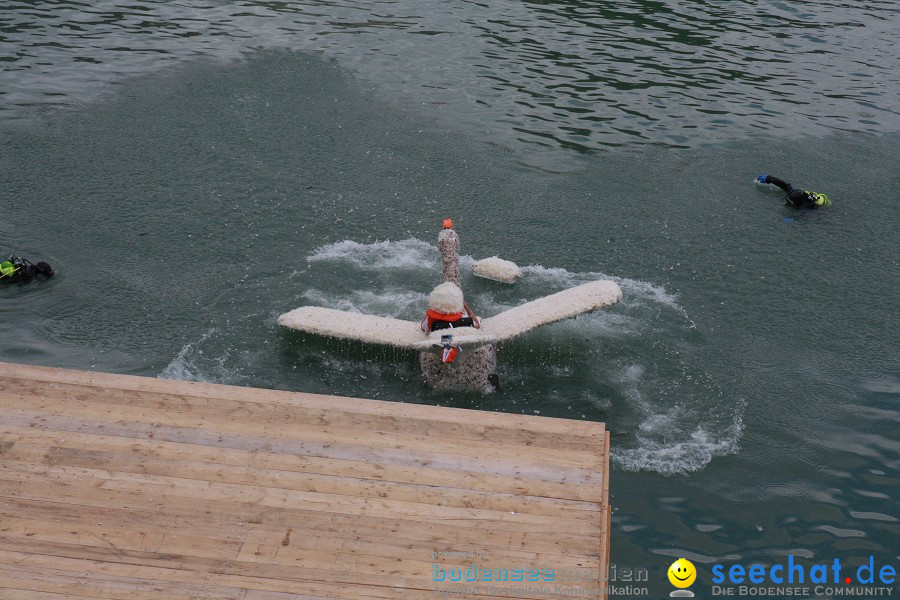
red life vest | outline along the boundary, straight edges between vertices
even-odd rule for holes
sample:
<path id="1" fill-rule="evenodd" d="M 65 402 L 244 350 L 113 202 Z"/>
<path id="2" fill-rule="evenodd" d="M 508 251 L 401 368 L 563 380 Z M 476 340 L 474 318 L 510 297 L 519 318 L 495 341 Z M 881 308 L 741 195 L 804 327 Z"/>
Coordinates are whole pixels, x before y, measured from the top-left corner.
<path id="1" fill-rule="evenodd" d="M 464 312 L 450 313 L 443 313 L 430 309 L 426 310 L 426 316 L 424 326 L 425 332 L 428 333 L 432 331 L 432 324 L 437 321 L 446 322 L 454 322 L 460 320 L 463 316 Z"/>

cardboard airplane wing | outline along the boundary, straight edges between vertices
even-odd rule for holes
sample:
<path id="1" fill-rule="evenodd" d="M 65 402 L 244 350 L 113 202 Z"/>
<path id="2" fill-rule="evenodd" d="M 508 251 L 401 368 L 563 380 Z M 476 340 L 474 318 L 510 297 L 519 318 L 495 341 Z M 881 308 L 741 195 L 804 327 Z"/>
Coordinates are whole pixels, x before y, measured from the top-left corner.
<path id="1" fill-rule="evenodd" d="M 621 300 L 622 294 L 620 287 L 614 281 L 602 280 L 587 283 L 547 296 L 534 300 L 482 320 L 482 331 L 496 337 L 501 342 L 541 326 L 589 312 L 615 304 Z"/>
<path id="2" fill-rule="evenodd" d="M 278 323 L 283 326 L 308 333 L 343 339 L 349 339 L 406 348 L 412 348 L 415 343 L 423 341 L 424 335 L 417 322 L 311 306 L 304 306 L 283 314 L 278 319 Z"/>
<path id="3" fill-rule="evenodd" d="M 440 345 L 442 335 L 452 335 L 452 344 L 458 346 L 476 346 L 503 341 L 544 325 L 590 312 L 620 302 L 622 295 L 620 287 L 613 281 L 594 281 L 531 301 L 481 321 L 481 329 L 466 327 L 433 331 L 426 337 L 417 322 L 311 306 L 301 307 L 279 316 L 278 323 L 289 328 L 318 335 L 419 350 L 423 350 Z"/>
<path id="4" fill-rule="evenodd" d="M 298 308 L 282 315 L 277 319 L 280 325 L 303 332 L 342 339 L 350 339 L 368 343 L 421 350 L 430 349 L 440 344 L 442 335 L 452 335 L 454 346 L 477 346 L 498 341 L 495 337 L 475 328 L 467 327 L 434 331 L 426 337 L 418 322 L 343 311 L 320 307 L 307 306 Z"/>

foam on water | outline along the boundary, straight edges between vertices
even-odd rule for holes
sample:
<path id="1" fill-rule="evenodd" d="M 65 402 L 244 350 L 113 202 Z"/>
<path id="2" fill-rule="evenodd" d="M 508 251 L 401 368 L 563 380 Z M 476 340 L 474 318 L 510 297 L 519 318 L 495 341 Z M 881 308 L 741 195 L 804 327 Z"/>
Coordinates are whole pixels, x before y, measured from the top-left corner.
<path id="1" fill-rule="evenodd" d="M 347 262 L 358 268 L 369 270 L 434 268 L 439 266 L 439 256 L 435 246 L 414 238 L 410 238 L 399 242 L 386 241 L 364 244 L 350 240 L 345 240 L 317 248 L 307 259 L 308 263 L 327 262 Z"/>
<path id="2" fill-rule="evenodd" d="M 350 240 L 344 240 L 317 248 L 306 258 L 309 263 L 341 262 L 362 270 L 383 270 L 387 269 L 426 270 L 431 274 L 440 268 L 439 255 L 435 245 L 416 238 L 410 238 L 400 241 L 380 241 L 366 244 Z M 540 265 L 531 265 L 521 268 L 524 276 L 518 287 L 538 288 L 544 293 L 550 293 L 585 283 L 602 279 L 612 280 L 619 284 L 624 293 L 623 303 L 638 302 L 652 302 L 672 308 L 682 314 L 686 314 L 677 302 L 677 298 L 662 287 L 648 282 L 596 272 L 572 272 L 563 268 L 547 267 Z M 460 267 L 469 276 L 477 259 L 469 255 L 460 255 Z M 496 304 L 503 311 L 515 305 Z"/>
<path id="3" fill-rule="evenodd" d="M 401 290 L 386 290 L 380 293 L 367 290 L 355 290 L 350 292 L 349 296 L 331 293 L 312 288 L 303 293 L 303 297 L 320 306 L 351 312 L 398 318 L 408 318 L 415 319 L 418 314 L 427 303 L 428 295 L 420 292 Z"/>
<path id="4" fill-rule="evenodd" d="M 648 282 L 606 274 L 601 272 L 573 272 L 560 268 L 550 268 L 539 265 L 531 265 L 522 268 L 525 276 L 540 281 L 568 287 L 602 279 L 614 280 L 623 290 L 623 303 L 649 301 L 664 305 L 674 309 L 681 313 L 686 314 L 677 302 L 677 298 L 662 287 Z"/>
<path id="5" fill-rule="evenodd" d="M 634 436 L 619 443 L 611 456 L 615 465 L 627 470 L 648 470 L 670 475 L 702 470 L 715 456 L 736 452 L 742 429 L 743 401 L 725 398 L 702 366 L 672 350 L 653 350 L 649 357 L 645 346 L 667 348 L 683 343 L 685 331 L 694 325 L 674 295 L 659 284 L 597 272 L 576 272 L 534 264 L 523 268 L 524 277 L 511 287 L 482 282 L 472 275 L 475 258 L 465 255 L 460 258 L 464 289 L 470 290 L 471 303 L 480 316 L 490 316 L 541 296 L 599 279 L 615 280 L 623 290 L 623 301 L 619 306 L 548 326 L 504 346 L 502 357 L 505 385 L 523 390 L 524 412 L 538 414 L 548 402 L 555 415 L 586 418 L 582 411 L 597 412 L 613 430 L 634 432 Z M 305 275 L 317 283 L 301 296 L 316 305 L 342 310 L 416 320 L 425 309 L 429 283 L 441 267 L 435 245 L 412 237 L 405 240 L 367 243 L 345 240 L 317 248 L 307 259 L 314 271 Z M 373 369 L 376 363 L 356 366 L 347 357 L 321 363 L 327 370 L 357 379 L 391 375 L 394 371 Z M 559 381 L 559 386 L 535 399 L 527 395 L 534 379 Z M 627 361 L 608 372 L 596 369 L 594 355 L 602 361 Z M 341 266 L 350 268 L 350 275 L 341 270 L 339 279 L 333 275 Z M 644 364 L 633 359 L 652 361 Z"/>
<path id="6" fill-rule="evenodd" d="M 240 375 L 227 364 L 231 354 L 227 352 L 220 356 L 210 356 L 205 354 L 202 346 L 212 337 L 216 336 L 221 332 L 216 328 L 212 328 L 195 341 L 185 343 L 177 355 L 163 370 L 158 377 L 162 379 L 180 380 L 226 384 L 234 384 L 240 381 Z"/>
<path id="7" fill-rule="evenodd" d="M 693 375 L 694 365 L 681 365 L 677 374 L 660 374 L 642 364 L 631 364 L 607 375 L 609 379 L 618 383 L 619 388 L 627 399 L 630 414 L 623 416 L 624 431 L 634 432 L 633 438 L 616 445 L 611 452 L 613 463 L 623 469 L 633 471 L 648 470 L 667 475 L 684 474 L 702 469 L 715 457 L 736 452 L 743 429 L 742 417 L 746 403 L 739 399 L 726 400 L 724 395 L 716 393 L 716 386 L 701 372 L 699 376 Z M 674 362 L 677 357 L 663 357 L 667 362 Z"/>
<path id="8" fill-rule="evenodd" d="M 667 441 L 657 436 L 658 432 L 649 432 L 644 430 L 643 425 L 636 437 L 637 447 L 624 449 L 614 448 L 611 452 L 611 458 L 617 466 L 629 471 L 650 470 L 666 475 L 685 474 L 703 469 L 715 456 L 736 453 L 743 426 L 739 416 L 725 432 L 712 432 L 699 425 L 685 437 L 683 431 L 672 427 L 671 423 L 660 415 L 652 415 L 648 421 L 655 421 L 653 429 L 674 429 L 673 434 L 664 437 L 677 439 Z"/>
<path id="9" fill-rule="evenodd" d="M 616 443 L 612 456 L 613 463 L 624 470 L 647 470 L 670 475 L 702 470 L 715 456 L 736 452 L 742 429 L 743 402 L 727 398 L 697 359 L 681 354 L 690 320 L 674 294 L 658 284 L 596 272 L 576 272 L 538 265 L 524 267 L 525 277 L 511 287 L 482 282 L 472 275 L 473 257 L 462 256 L 463 287 L 470 291 L 470 302 L 481 316 L 490 316 L 546 294 L 598 279 L 614 279 L 623 289 L 624 301 L 616 307 L 547 326 L 502 346 L 501 375 L 504 390 L 516 390 L 518 402 L 501 394 L 491 394 L 494 409 L 577 418 L 605 420 L 612 431 L 632 432 Z M 308 258 L 309 269 L 297 274 L 295 281 L 302 291 L 298 302 L 358 313 L 417 320 L 427 304 L 427 294 L 440 267 L 437 249 L 426 241 L 413 239 L 367 243 L 345 240 L 315 249 Z M 416 362 L 408 356 L 373 347 L 351 348 L 325 341 L 295 346 L 291 364 L 327 390 L 336 379 L 365 396 L 391 398 L 412 394 L 427 402 L 444 403 L 449 399 L 423 389 Z M 258 360 L 235 348 L 204 352 L 204 348 L 220 348 L 224 333 L 215 327 L 184 346 L 160 374 L 162 378 L 232 384 L 261 385 L 243 376 L 241 365 Z"/>

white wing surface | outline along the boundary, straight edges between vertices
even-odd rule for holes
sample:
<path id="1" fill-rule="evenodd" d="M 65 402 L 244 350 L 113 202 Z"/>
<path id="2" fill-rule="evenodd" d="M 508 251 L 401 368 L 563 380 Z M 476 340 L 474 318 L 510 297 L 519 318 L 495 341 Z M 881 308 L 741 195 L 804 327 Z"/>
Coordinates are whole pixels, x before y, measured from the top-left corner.
<path id="1" fill-rule="evenodd" d="M 350 339 L 369 343 L 421 350 L 433 348 L 444 334 L 452 334 L 454 345 L 475 346 L 503 341 L 544 325 L 613 305 L 621 300 L 622 292 L 618 285 L 611 281 L 595 281 L 540 298 L 481 321 L 481 329 L 466 327 L 434 331 L 426 337 L 421 330 L 419 322 L 348 312 L 320 307 L 301 307 L 279 316 L 278 323 L 282 326 L 309 333 L 343 339 Z"/>
<path id="2" fill-rule="evenodd" d="M 357 340 L 370 343 L 409 348 L 425 340 L 424 334 L 421 330 L 419 323 L 405 320 L 348 312 L 328 308 L 307 306 L 298 308 L 282 315 L 277 319 L 280 325 L 293 329 L 309 333 L 337 338 Z"/>
<path id="3" fill-rule="evenodd" d="M 433 332 L 426 337 L 417 322 L 342 311 L 328 308 L 307 306 L 298 308 L 282 315 L 277 319 L 280 325 L 293 329 L 309 333 L 336 338 L 357 340 L 362 342 L 422 350 L 430 349 L 439 343 L 443 334 L 452 334 L 454 346 L 477 346 L 498 341 L 495 337 L 480 330 L 469 327 L 441 330 Z"/>
<path id="4" fill-rule="evenodd" d="M 531 301 L 491 317 L 483 319 L 481 332 L 497 337 L 501 342 L 541 326 L 613 305 L 621 300 L 622 294 L 620 287 L 613 281 L 604 280 L 591 282 Z"/>

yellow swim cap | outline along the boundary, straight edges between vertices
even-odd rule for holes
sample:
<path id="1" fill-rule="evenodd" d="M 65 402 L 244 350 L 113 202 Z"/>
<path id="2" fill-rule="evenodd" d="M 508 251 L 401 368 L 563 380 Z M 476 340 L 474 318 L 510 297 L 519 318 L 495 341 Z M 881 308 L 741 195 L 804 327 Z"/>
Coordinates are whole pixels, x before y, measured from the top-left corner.
<path id="1" fill-rule="evenodd" d="M 825 194 L 814 193 L 815 199 L 814 201 L 817 206 L 830 205 L 831 202 Z"/>

